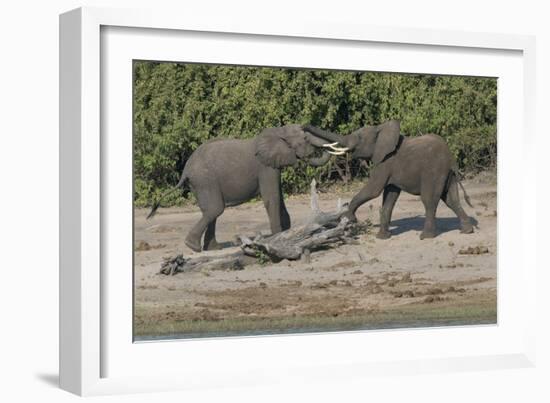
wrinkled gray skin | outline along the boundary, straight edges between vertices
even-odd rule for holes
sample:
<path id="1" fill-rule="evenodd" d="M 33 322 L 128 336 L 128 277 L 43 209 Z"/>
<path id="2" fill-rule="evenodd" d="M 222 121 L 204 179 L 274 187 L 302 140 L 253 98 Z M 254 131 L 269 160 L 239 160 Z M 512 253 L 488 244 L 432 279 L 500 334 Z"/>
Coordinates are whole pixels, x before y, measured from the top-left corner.
<path id="1" fill-rule="evenodd" d="M 281 169 L 288 166 L 293 166 L 301 159 L 314 166 L 320 166 L 328 162 L 331 155 L 324 151 L 320 157 L 314 157 L 315 151 L 327 142 L 305 132 L 300 125 L 288 125 L 283 127 L 266 129 L 258 136 L 251 139 L 215 139 L 203 144 L 197 148 L 187 161 L 178 184 L 172 189 L 166 192 L 154 205 L 148 218 L 154 215 L 163 197 L 183 187 L 188 182 L 202 212 L 202 217 L 189 232 L 184 243 L 195 251 L 201 251 L 201 240 L 204 233 L 203 250 L 220 249 L 215 234 L 216 220 L 223 212 L 226 206 L 234 206 L 243 203 L 260 194 L 268 214 L 272 233 L 276 233 L 290 228 L 291 221 L 284 202 L 281 186 Z"/>
<path id="2" fill-rule="evenodd" d="M 458 185 L 462 187 L 466 202 L 471 206 L 469 199 L 459 180 L 457 165 L 445 141 L 438 135 L 428 134 L 417 137 L 405 137 L 400 132 L 400 123 L 394 119 L 376 126 L 366 126 L 346 136 L 324 131 L 313 126 L 304 126 L 304 130 L 322 138 L 349 148 L 353 158 L 371 160 L 374 164 L 367 184 L 353 197 L 346 215 L 350 220 L 356 220 L 355 212 L 361 205 L 383 193 L 383 203 L 380 213 L 380 229 L 377 237 L 383 239 L 390 238 L 389 225 L 393 208 L 402 190 L 415 195 L 420 195 L 426 211 L 425 223 L 420 239 L 433 238 L 436 234 L 435 214 L 439 201 L 443 200 L 446 204 L 459 218 L 462 233 L 473 233 L 473 224 L 460 205 Z"/>

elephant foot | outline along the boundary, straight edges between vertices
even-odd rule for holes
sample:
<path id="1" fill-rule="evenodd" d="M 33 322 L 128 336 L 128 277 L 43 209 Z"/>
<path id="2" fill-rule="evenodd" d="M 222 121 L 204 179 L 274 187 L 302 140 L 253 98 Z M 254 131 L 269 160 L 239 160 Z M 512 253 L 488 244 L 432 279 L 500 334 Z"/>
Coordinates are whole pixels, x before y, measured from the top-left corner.
<path id="1" fill-rule="evenodd" d="M 347 218 L 348 222 L 353 223 L 357 222 L 357 218 L 353 212 L 347 211 L 340 217 L 343 218 L 343 217 Z"/>
<path id="2" fill-rule="evenodd" d="M 201 246 L 200 242 L 198 242 L 192 239 L 188 238 L 185 239 L 185 244 L 191 249 L 196 252 L 201 252 L 202 249 Z"/>
<path id="3" fill-rule="evenodd" d="M 215 240 L 211 241 L 206 245 L 205 243 L 203 250 L 210 250 L 208 251 L 214 250 L 218 250 L 222 249 L 222 246 Z"/>
<path id="4" fill-rule="evenodd" d="M 436 236 L 436 232 L 433 230 L 425 230 L 420 234 L 420 238 L 421 240 L 426 239 L 434 238 Z"/>
<path id="5" fill-rule="evenodd" d="M 461 228 L 460 233 L 465 234 L 470 234 L 474 232 L 474 229 L 472 224 L 469 219 L 468 221 L 461 222 Z"/>
<path id="6" fill-rule="evenodd" d="M 391 232 L 388 230 L 381 230 L 377 233 L 376 237 L 379 239 L 389 239 L 391 236 Z"/>

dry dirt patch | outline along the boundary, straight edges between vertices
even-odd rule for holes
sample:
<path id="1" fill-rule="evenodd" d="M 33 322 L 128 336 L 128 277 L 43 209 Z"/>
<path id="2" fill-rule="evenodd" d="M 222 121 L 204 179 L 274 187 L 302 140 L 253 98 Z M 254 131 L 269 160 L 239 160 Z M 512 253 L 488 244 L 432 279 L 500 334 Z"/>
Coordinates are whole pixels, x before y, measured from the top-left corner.
<path id="1" fill-rule="evenodd" d="M 460 318 L 465 323 L 496 322 L 496 186 L 490 175 L 464 183 L 474 205 L 473 210 L 463 203 L 463 208 L 478 222 L 475 234 L 465 235 L 459 233 L 458 220 L 442 202 L 438 209 L 439 235 L 434 239 L 420 241 L 419 236 L 423 222 L 423 207 L 418 197 L 402 194 L 395 207 L 391 230 L 394 235 L 388 240 L 377 240 L 372 233 L 361 236 L 357 245 L 348 245 L 312 254 L 310 262 L 284 261 L 274 264 L 248 266 L 242 271 L 210 271 L 164 276 L 156 275 L 165 256 L 193 254 L 183 243 L 186 233 L 201 216 L 196 207 L 161 209 L 153 221 L 144 220 L 148 210 L 135 210 L 135 239 L 145 242 L 149 248 L 137 244 L 135 252 L 135 290 L 136 334 L 170 334 L 180 338 L 182 332 L 217 334 L 229 329 L 240 334 L 248 329 L 260 332 L 264 329 L 352 328 L 386 318 L 401 323 L 435 323 L 446 318 Z M 268 230 L 269 226 L 263 204 L 259 202 L 226 210 L 217 223 L 218 241 L 231 242 L 238 233 L 253 234 Z M 307 195 L 288 198 L 287 205 L 294 224 L 304 222 L 309 212 L 309 199 Z M 363 206 L 358 212 L 359 219 L 370 219 L 376 226 L 381 197 Z M 320 208 L 331 211 L 339 196 L 346 202 L 354 193 L 330 193 L 320 193 Z"/>

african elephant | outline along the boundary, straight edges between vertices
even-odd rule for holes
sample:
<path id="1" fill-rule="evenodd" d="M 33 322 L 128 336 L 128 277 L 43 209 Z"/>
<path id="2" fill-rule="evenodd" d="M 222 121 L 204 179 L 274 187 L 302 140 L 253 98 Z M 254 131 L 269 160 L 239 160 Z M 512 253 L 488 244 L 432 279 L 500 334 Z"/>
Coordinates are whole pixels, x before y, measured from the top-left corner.
<path id="1" fill-rule="evenodd" d="M 201 240 L 204 233 L 204 250 L 218 249 L 219 245 L 216 240 L 215 234 L 216 220 L 223 212 L 226 206 L 234 206 L 243 203 L 260 194 L 268 214 L 272 234 L 290 228 L 291 221 L 284 202 L 281 186 L 281 170 L 285 167 L 295 165 L 301 159 L 316 167 L 327 163 L 331 155 L 324 148 L 320 157 L 315 157 L 316 150 L 320 150 L 326 142 L 304 131 L 299 124 L 264 129 L 257 137 L 249 139 L 214 139 L 199 146 L 187 160 L 178 184 L 163 194 L 154 204 L 148 218 L 153 216 L 165 196 L 179 189 L 183 189 L 187 182 L 195 195 L 203 216 L 189 232 L 184 243 L 195 251 L 201 251 Z"/>
<path id="2" fill-rule="evenodd" d="M 383 193 L 383 203 L 380 212 L 380 227 L 377 237 L 383 240 L 390 237 L 389 225 L 393 208 L 402 190 L 415 195 L 419 195 L 425 207 L 426 215 L 423 230 L 419 238 L 433 238 L 436 234 L 435 214 L 440 198 L 459 217 L 462 233 L 473 233 L 473 224 L 461 206 L 458 191 L 458 184 L 462 188 L 466 202 L 471 206 L 468 195 L 459 180 L 458 167 L 445 141 L 438 135 L 428 134 L 417 137 L 406 137 L 400 133 L 400 121 L 391 120 L 379 125 L 363 127 L 347 136 L 343 136 L 308 125 L 303 130 L 332 142 L 333 149 L 338 143 L 346 147 L 337 148 L 339 153 L 352 152 L 352 158 L 371 160 L 374 164 L 367 184 L 353 197 L 346 215 L 350 220 L 356 220 L 355 212 L 361 205 Z"/>

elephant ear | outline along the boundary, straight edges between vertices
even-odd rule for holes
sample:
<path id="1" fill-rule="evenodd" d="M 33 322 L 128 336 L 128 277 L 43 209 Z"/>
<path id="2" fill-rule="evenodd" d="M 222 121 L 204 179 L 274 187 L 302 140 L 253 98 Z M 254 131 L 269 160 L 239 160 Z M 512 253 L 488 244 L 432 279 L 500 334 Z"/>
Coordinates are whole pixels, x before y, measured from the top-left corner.
<path id="1" fill-rule="evenodd" d="M 296 153 L 284 139 L 284 130 L 277 128 L 270 128 L 264 130 L 258 137 L 256 143 L 256 150 L 255 154 L 262 164 L 278 169 L 288 166 L 295 165 L 297 161 Z"/>
<path id="2" fill-rule="evenodd" d="M 374 164 L 378 164 L 382 162 L 386 156 L 395 150 L 399 141 L 400 133 L 400 122 L 396 120 L 391 120 L 378 125 L 378 133 L 372 160 Z"/>

